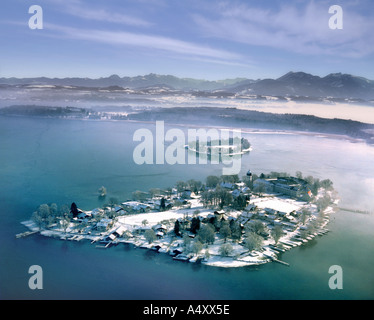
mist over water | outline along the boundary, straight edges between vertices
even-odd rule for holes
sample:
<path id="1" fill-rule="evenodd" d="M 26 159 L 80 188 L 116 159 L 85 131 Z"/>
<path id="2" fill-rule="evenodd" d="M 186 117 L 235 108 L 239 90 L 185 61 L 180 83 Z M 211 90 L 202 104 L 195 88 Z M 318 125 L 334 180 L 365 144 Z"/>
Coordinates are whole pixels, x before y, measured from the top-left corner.
<path id="1" fill-rule="evenodd" d="M 136 190 L 147 191 L 151 188 L 173 186 L 177 180 L 197 179 L 203 180 L 209 175 L 222 175 L 222 165 L 135 165 L 132 154 L 137 143 L 132 141 L 133 133 L 139 128 L 155 129 L 154 124 L 135 123 L 0 117 L 0 185 L 1 189 L 0 234 L 0 299 L 225 299 L 374 299 L 372 266 L 374 262 L 373 215 L 357 214 L 341 211 L 332 215 L 329 227 L 332 231 L 324 237 L 318 238 L 306 246 L 294 249 L 282 255 L 282 260 L 290 263 L 290 268 L 277 264 L 228 270 L 173 261 L 169 256 L 120 245 L 106 250 L 98 250 L 88 242 L 76 243 L 35 236 L 17 240 L 13 235 L 26 230 L 20 223 L 29 218 L 39 204 L 55 202 L 60 205 L 76 202 L 80 208 L 90 210 L 103 204 L 97 197 L 97 189 L 103 185 L 108 189 L 108 197 L 114 196 L 124 201 Z M 249 169 L 256 174 L 280 171 L 293 174 L 297 171 L 323 179 L 330 178 L 341 199 L 340 207 L 373 211 L 374 181 L 374 148 L 368 145 L 323 137 L 292 134 L 258 133 L 242 133 L 252 144 L 253 151 L 242 158 L 241 177 Z M 28 267 L 34 264 L 42 265 L 44 273 L 44 290 L 33 291 L 28 288 Z M 344 272 L 344 290 L 331 290 L 328 286 L 328 268 L 332 265 L 341 265 Z"/>

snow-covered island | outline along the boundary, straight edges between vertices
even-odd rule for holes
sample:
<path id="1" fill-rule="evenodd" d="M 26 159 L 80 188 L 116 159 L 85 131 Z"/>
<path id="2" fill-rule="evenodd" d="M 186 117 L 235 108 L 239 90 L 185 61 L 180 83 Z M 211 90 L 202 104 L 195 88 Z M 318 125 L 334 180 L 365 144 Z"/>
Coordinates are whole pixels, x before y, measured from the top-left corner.
<path id="1" fill-rule="evenodd" d="M 212 157 L 217 157 L 222 154 L 226 156 L 241 155 L 248 153 L 253 150 L 252 149 L 251 145 L 248 140 L 244 138 L 234 137 L 235 138 L 223 139 L 218 139 L 210 141 L 201 141 L 199 140 L 190 142 L 189 144 L 185 146 L 186 149 L 196 154 L 204 154 L 208 155 Z"/>
<path id="2" fill-rule="evenodd" d="M 257 265 L 275 261 L 286 264 L 277 258 L 280 254 L 293 247 L 303 245 L 315 237 L 326 233 L 329 216 L 338 200 L 330 180 L 320 180 L 309 176 L 303 179 L 299 171 L 294 178 L 281 172 L 258 176 L 249 172 L 241 179 L 237 176 L 209 176 L 204 183 L 194 180 L 176 182 L 176 186 L 167 190 L 151 189 L 149 193 L 137 191 L 133 193 L 133 200 L 117 203 L 116 199 L 111 198 L 108 205 L 90 210 L 81 210 L 74 202 L 70 207 L 42 204 L 33 214 L 31 220 L 21 222 L 30 230 L 17 237 L 38 232 L 42 235 L 65 240 L 81 241 L 87 240 L 100 249 L 124 243 L 170 255 L 176 260 L 202 263 L 210 266 L 223 267 L 237 267 Z"/>

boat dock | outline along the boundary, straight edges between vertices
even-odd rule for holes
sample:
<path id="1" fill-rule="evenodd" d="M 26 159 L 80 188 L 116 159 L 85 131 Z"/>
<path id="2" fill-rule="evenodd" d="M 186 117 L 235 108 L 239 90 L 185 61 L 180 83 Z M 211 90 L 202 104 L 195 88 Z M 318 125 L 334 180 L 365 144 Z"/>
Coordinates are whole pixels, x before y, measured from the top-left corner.
<path id="1" fill-rule="evenodd" d="M 67 240 L 74 241 L 80 241 L 85 238 L 83 237 L 85 236 L 79 235 L 73 235 L 72 237 L 68 238 L 67 239 Z"/>
<path id="2" fill-rule="evenodd" d="M 97 237 L 95 237 L 91 242 L 92 245 L 94 243 L 101 240 L 101 237 L 99 236 Z"/>
<path id="3" fill-rule="evenodd" d="M 322 230 L 318 232 L 317 231 L 317 235 L 322 236 L 320 235 L 325 235 L 327 233 L 331 231 L 328 229 L 324 229 Z"/>

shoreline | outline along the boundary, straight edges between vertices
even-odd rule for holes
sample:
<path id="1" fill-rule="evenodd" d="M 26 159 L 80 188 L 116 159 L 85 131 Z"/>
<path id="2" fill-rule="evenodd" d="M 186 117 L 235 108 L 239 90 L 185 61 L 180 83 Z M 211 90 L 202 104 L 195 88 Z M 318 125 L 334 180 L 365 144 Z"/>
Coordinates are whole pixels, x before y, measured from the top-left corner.
<path id="1" fill-rule="evenodd" d="M 345 134 L 341 134 L 329 133 L 314 131 L 302 131 L 294 129 L 287 129 L 249 128 L 245 128 L 238 126 L 203 125 L 204 128 L 209 128 L 223 130 L 231 129 L 232 130 L 241 130 L 241 133 L 248 134 L 278 134 L 301 135 L 330 139 L 347 141 L 353 143 L 364 143 L 369 146 L 374 146 L 374 140 L 373 143 L 369 143 L 363 138 L 355 138 Z M 43 119 L 56 119 L 73 121 L 94 122 L 112 122 L 117 123 L 122 122 L 137 123 L 141 123 L 149 125 L 155 125 L 156 121 L 137 120 L 129 120 L 107 119 L 93 119 L 71 118 L 40 117 L 38 118 Z M 201 128 L 202 126 L 190 124 L 172 123 L 166 123 L 166 126 L 170 126 L 186 128 Z M 24 115 L 1 115 L 0 113 L 0 117 L 5 116 L 25 118 L 35 118 L 37 117 L 31 117 Z M 252 151 L 252 147 L 245 151 Z"/>

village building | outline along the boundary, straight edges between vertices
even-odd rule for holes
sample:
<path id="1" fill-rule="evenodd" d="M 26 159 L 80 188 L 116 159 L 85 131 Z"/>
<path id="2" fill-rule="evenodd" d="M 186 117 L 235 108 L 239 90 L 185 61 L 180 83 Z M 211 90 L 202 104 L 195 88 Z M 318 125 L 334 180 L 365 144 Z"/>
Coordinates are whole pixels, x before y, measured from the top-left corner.
<path id="1" fill-rule="evenodd" d="M 114 209 L 115 212 L 120 215 L 125 214 L 125 210 L 123 208 L 119 206 L 115 206 Z"/>
<path id="2" fill-rule="evenodd" d="M 254 188 L 260 188 L 262 185 L 265 193 L 280 193 L 288 196 L 294 198 L 306 201 L 310 200 L 312 195 L 310 188 L 305 180 L 293 177 L 279 177 L 275 179 L 256 179 L 253 184 Z"/>
<path id="3" fill-rule="evenodd" d="M 148 230 L 152 230 L 152 227 L 147 225 L 137 225 L 139 226 L 135 226 L 132 230 L 133 233 L 136 234 L 143 234 Z"/>
<path id="4" fill-rule="evenodd" d="M 100 208 L 96 208 L 91 211 L 91 216 L 94 217 L 101 215 L 104 213 L 104 210 Z"/>
<path id="5" fill-rule="evenodd" d="M 116 229 L 113 233 L 116 237 L 121 237 L 125 234 L 127 230 L 124 226 L 120 226 L 120 227 Z"/>
<path id="6" fill-rule="evenodd" d="M 220 185 L 221 187 L 226 189 L 233 190 L 236 188 L 237 188 L 237 184 L 235 183 L 226 182 L 222 182 Z"/>
<path id="7" fill-rule="evenodd" d="M 123 208 L 126 210 L 133 212 L 143 213 L 148 212 L 152 209 L 151 205 L 135 201 L 128 201 L 122 203 Z"/>

